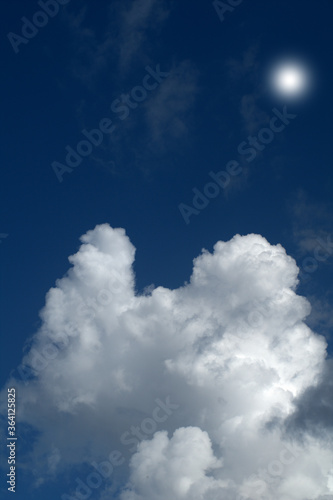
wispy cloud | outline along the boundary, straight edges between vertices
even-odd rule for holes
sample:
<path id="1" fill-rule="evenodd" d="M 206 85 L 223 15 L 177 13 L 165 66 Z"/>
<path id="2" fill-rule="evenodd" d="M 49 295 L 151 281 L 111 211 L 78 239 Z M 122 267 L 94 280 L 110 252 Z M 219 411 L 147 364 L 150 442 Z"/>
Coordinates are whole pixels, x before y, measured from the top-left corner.
<path id="1" fill-rule="evenodd" d="M 323 202 L 313 201 L 305 190 L 299 189 L 288 202 L 288 209 L 291 216 L 293 234 L 294 240 L 298 248 L 299 255 L 304 255 L 315 250 L 318 246 L 318 239 L 325 242 L 328 237 L 333 236 L 333 207 L 331 203 Z"/>
<path id="2" fill-rule="evenodd" d="M 114 40 L 109 28 L 106 28 L 104 33 L 96 33 L 95 29 L 89 22 L 89 12 L 88 5 L 84 5 L 78 12 L 72 11 L 66 13 L 66 18 L 70 31 L 72 40 L 69 52 L 69 67 L 71 74 L 89 88 L 93 87 L 96 79 L 102 71 L 106 69 L 109 63 L 113 60 Z"/>
<path id="3" fill-rule="evenodd" d="M 241 57 L 237 59 L 231 57 L 227 62 L 227 67 L 229 76 L 231 80 L 238 83 L 245 78 L 249 79 L 252 83 L 256 81 L 256 73 L 259 68 L 258 55 L 259 50 L 258 45 L 252 45 L 243 53 Z"/>
<path id="4" fill-rule="evenodd" d="M 321 271 L 329 275 L 333 268 L 333 208 L 331 203 L 315 201 L 303 189 L 299 189 L 287 203 L 287 209 L 290 216 L 293 241 L 296 246 L 296 255 L 301 269 L 300 278 L 306 289 L 308 298 L 311 303 L 312 309 L 307 321 L 310 327 L 324 335 L 327 339 L 331 339 L 333 326 L 332 315 L 333 299 L 331 291 L 321 287 L 316 275 Z"/>
<path id="5" fill-rule="evenodd" d="M 72 44 L 70 68 L 74 76 L 88 87 L 93 87 L 96 79 L 112 66 L 117 68 L 116 75 L 118 80 L 127 76 L 132 69 L 150 64 L 153 51 L 156 45 L 156 34 L 168 18 L 171 11 L 170 3 L 165 0 L 128 0 L 124 2 L 119 1 L 111 2 L 104 9 L 104 28 L 98 32 L 90 16 L 90 8 L 87 4 L 81 8 L 78 13 L 72 11 L 67 14 L 67 21 L 72 34 Z"/>
<path id="6" fill-rule="evenodd" d="M 254 94 L 246 94 L 241 98 L 240 111 L 243 121 L 245 130 L 250 134 L 256 133 L 259 129 L 265 125 L 269 124 L 270 118 L 267 112 L 262 110 L 258 104 L 258 95 Z"/>
<path id="7" fill-rule="evenodd" d="M 263 126 L 269 122 L 269 116 L 266 111 L 261 108 L 259 102 L 261 94 L 258 88 L 260 83 L 259 45 L 252 45 L 245 51 L 239 59 L 232 58 L 227 61 L 227 69 L 230 81 L 237 88 L 239 93 L 243 94 L 240 100 L 239 111 L 242 119 L 244 130 L 250 134 L 257 132 Z M 252 88 L 252 93 L 248 92 L 249 87 Z M 244 88 L 248 90 L 244 93 Z"/>
<path id="8" fill-rule="evenodd" d="M 145 58 L 151 51 L 151 41 L 149 37 L 152 33 L 156 35 L 164 21 L 169 17 L 170 12 L 170 8 L 165 0 L 137 0 L 134 2 L 130 1 L 117 3 L 116 7 L 112 7 L 112 13 L 118 11 L 120 23 L 119 34 L 116 42 L 119 49 L 119 65 L 121 70 L 127 71 L 134 59 L 141 61 L 145 55 Z M 153 41 L 156 43 L 156 36 Z"/>
<path id="9" fill-rule="evenodd" d="M 192 119 L 197 96 L 200 91 L 199 84 L 199 73 L 195 65 L 188 61 L 182 61 L 168 68 L 165 64 L 158 65 L 162 74 L 166 75 L 156 89 L 150 92 L 148 98 L 143 102 L 138 104 L 137 108 L 132 111 L 129 118 L 119 123 L 119 127 L 109 138 L 109 150 L 115 165 L 116 170 L 121 170 L 124 176 L 129 171 L 138 170 L 145 175 L 149 176 L 154 168 L 160 168 L 163 161 L 163 154 L 166 152 L 170 153 L 179 147 L 180 142 L 190 141 L 190 131 L 196 126 Z"/>
<path id="10" fill-rule="evenodd" d="M 193 108 L 197 94 L 199 90 L 198 83 L 199 72 L 192 63 L 188 61 L 183 61 L 177 65 L 170 71 L 170 75 L 153 98 L 148 101 L 145 106 L 145 113 L 148 126 L 152 141 L 158 144 L 158 146 L 167 145 L 171 141 L 182 138 L 188 132 L 190 124 L 189 116 Z"/>

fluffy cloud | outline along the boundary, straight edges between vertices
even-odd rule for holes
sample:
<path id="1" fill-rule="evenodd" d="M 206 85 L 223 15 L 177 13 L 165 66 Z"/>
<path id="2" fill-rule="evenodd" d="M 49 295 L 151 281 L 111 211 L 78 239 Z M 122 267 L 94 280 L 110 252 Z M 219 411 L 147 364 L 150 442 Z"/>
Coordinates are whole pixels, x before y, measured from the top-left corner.
<path id="1" fill-rule="evenodd" d="M 177 429 L 170 441 L 166 432 L 158 432 L 151 441 L 142 442 L 139 447 L 139 451 L 134 456 L 132 460 L 132 467 L 131 482 L 140 493 L 134 492 L 131 486 L 122 493 L 122 500 L 138 500 L 155 499 L 172 500 L 180 498 L 188 498 L 195 499 L 204 498 L 208 498 L 207 493 L 223 485 L 223 481 L 217 481 L 206 476 L 206 471 L 221 467 L 223 461 L 215 459 L 208 434 L 198 428 L 189 427 Z"/>
<path id="2" fill-rule="evenodd" d="M 324 338 L 314 333 L 304 322 L 310 311 L 308 300 L 296 294 L 298 269 L 295 262 L 280 245 L 270 245 L 261 235 L 236 236 L 228 242 L 218 241 L 212 253 L 205 250 L 194 261 L 193 272 L 189 282 L 174 290 L 159 287 L 141 295 L 136 294 L 133 267 L 135 249 L 123 229 L 113 229 L 105 223 L 84 234 L 79 252 L 69 258 L 72 268 L 47 294 L 45 307 L 41 312 L 42 326 L 31 341 L 19 372 L 23 380 L 10 381 L 20 392 L 20 428 L 37 427 L 41 433 L 35 438 L 32 458 L 33 468 L 44 478 L 58 474 L 84 462 L 89 464 L 103 460 L 114 450 L 119 450 L 125 459 L 124 467 L 114 471 L 123 487 L 122 500 L 190 499 L 313 500 L 332 498 L 333 491 L 332 452 L 332 427 L 324 417 L 324 402 L 318 413 L 312 411 L 307 419 L 303 415 L 319 394 L 327 398 L 330 389 L 327 378 L 326 344 Z M 100 491 L 103 498 L 109 498 L 110 478 L 106 478 Z M 67 485 L 74 492 L 74 485 Z"/>

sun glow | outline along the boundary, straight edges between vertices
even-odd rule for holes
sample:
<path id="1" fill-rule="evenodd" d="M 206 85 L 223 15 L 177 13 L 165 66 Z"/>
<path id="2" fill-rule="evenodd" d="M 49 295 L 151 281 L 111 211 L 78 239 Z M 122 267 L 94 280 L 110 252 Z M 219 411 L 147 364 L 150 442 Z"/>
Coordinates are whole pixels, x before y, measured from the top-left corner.
<path id="1" fill-rule="evenodd" d="M 272 93 L 275 98 L 282 98 L 286 100 L 299 100 L 310 95 L 315 83 L 315 73 L 310 64 L 299 58 L 286 58 L 273 61 L 269 66 L 266 75 L 266 80 L 270 93 Z"/>

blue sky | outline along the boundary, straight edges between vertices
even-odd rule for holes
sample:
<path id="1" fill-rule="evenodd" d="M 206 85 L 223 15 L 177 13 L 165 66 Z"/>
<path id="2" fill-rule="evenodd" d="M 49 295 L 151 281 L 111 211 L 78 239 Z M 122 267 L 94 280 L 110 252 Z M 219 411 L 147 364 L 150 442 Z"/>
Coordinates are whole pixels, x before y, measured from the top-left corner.
<path id="1" fill-rule="evenodd" d="M 244 277 L 225 272 L 220 301 L 240 300 L 244 282 L 249 294 L 258 287 L 270 282 L 280 290 L 289 289 L 312 304 L 311 313 L 300 313 L 299 321 L 311 328 L 313 338 L 326 340 L 328 359 L 332 353 L 333 205 L 332 149 L 331 145 L 333 72 L 330 54 L 332 6 L 328 0 L 317 5 L 296 1 L 180 2 L 156 0 L 80 2 L 76 0 L 49 3 L 15 0 L 2 6 L 1 51 L 4 71 L 0 82 L 2 99 L 1 157 L 2 161 L 0 248 L 3 263 L 1 275 L 1 386 L 4 390 L 17 379 L 18 419 L 22 419 L 22 440 L 18 448 L 17 497 L 57 499 L 70 491 L 76 477 L 86 477 L 88 457 L 105 454 L 91 426 L 91 436 L 82 442 L 89 429 L 88 421 L 103 408 L 103 391 L 92 403 L 86 394 L 80 403 L 90 408 L 81 431 L 67 448 L 52 442 L 46 420 L 54 414 L 55 425 L 72 428 L 71 411 L 53 396 L 47 401 L 40 437 L 30 425 L 41 401 L 32 406 L 33 396 L 56 383 L 46 368 L 33 383 L 23 386 L 17 368 L 30 347 L 25 344 L 36 332 L 51 331 L 61 314 L 52 315 L 51 310 L 62 310 L 56 299 L 45 295 L 71 268 L 68 257 L 78 252 L 81 244 L 89 243 L 112 257 L 97 262 L 89 290 L 101 291 L 105 286 L 94 281 L 101 268 L 107 273 L 111 264 L 130 279 L 131 244 L 137 249 L 133 266 L 136 295 L 146 297 L 159 287 L 176 292 L 182 313 L 190 307 L 189 298 L 207 300 L 206 310 L 215 309 L 214 294 L 193 291 L 189 284 L 194 260 L 205 249 L 233 269 L 231 255 L 243 255 Z M 308 418 L 309 402 L 317 393 L 304 380 L 293 395 L 297 409 L 283 418 L 280 425 L 294 435 L 302 431 L 316 436 L 315 427 L 325 428 L 332 440 L 332 424 L 324 425 L 331 406 Z M 314 81 L 301 98 L 274 94 L 267 74 L 277 62 L 293 58 L 308 69 Z M 207 432 L 213 446 L 223 445 L 210 426 L 187 417 L 198 409 L 188 401 L 188 409 L 157 430 L 169 432 L 170 457 L 177 439 L 192 439 L 179 433 L 172 442 L 171 434 L 179 428 L 194 429 L 207 448 L 207 469 L 214 462 L 202 433 Z M 130 473 L 119 474 L 117 492 L 108 491 L 107 482 L 92 493 L 91 498 L 148 499 L 157 492 L 141 484 L 138 469 L 132 473 L 133 497 L 120 492 Z M 142 357 L 152 367 L 169 352 L 171 374 L 186 368 L 164 347 L 154 359 Z M 170 394 L 175 382 L 158 378 L 152 394 L 161 400 Z M 317 478 L 319 494 L 305 497 L 318 500 L 333 498 L 333 484 Z M 136 410 L 149 415 L 156 403 L 142 396 L 140 405 L 133 396 L 132 419 Z M 162 325 L 165 311 L 156 298 L 156 312 L 138 312 L 143 323 L 151 313 Z M 326 360 L 318 390 L 328 394 L 330 362 Z M 265 266 L 249 235 L 254 233 L 271 261 Z M 207 263 L 212 283 L 224 265 Z M 88 245 L 83 265 L 94 266 L 97 261 Z M 70 300 L 83 290 L 69 277 Z M 66 352 L 52 363 L 55 374 L 67 361 Z M 286 256 L 294 258 L 301 272 L 296 286 L 293 265 Z M 276 273 L 280 260 L 277 244 L 285 249 L 283 269 Z M 204 258 L 197 260 L 198 276 L 207 271 Z M 130 307 L 133 299 L 125 294 L 119 310 Z M 214 481 L 241 479 L 223 472 Z M 265 329 L 274 329 L 270 314 L 264 315 Z M 117 432 L 111 433 L 109 450 L 116 448 Z M 48 449 L 55 466 L 44 469 Z M 219 252 L 213 245 L 232 240 Z M 93 317 L 95 331 L 99 331 L 101 318 Z M 39 314 L 48 299 L 50 304 L 43 318 Z M 119 321 L 119 311 L 104 321 Z M 131 398 L 116 405 L 131 408 Z M 80 441 L 76 457 L 68 452 Z M 304 343 L 294 344 L 300 358 Z M 125 228 L 127 237 L 109 228 Z M 81 243 L 80 237 L 101 226 Z M 314 348 L 313 359 L 325 355 Z M 1 491 L 9 494 L 2 478 Z M 51 8 L 52 14 L 35 14 Z M 170 325 L 170 339 L 177 329 Z M 107 407 L 112 421 L 114 408 Z M 65 161 L 69 151 L 72 165 Z M 92 366 L 91 379 L 98 373 Z M 44 340 L 40 332 L 36 345 Z M 246 239 L 233 240 L 236 234 Z M 278 281 L 279 272 L 286 282 Z M 41 27 L 31 27 L 32 20 Z"/>

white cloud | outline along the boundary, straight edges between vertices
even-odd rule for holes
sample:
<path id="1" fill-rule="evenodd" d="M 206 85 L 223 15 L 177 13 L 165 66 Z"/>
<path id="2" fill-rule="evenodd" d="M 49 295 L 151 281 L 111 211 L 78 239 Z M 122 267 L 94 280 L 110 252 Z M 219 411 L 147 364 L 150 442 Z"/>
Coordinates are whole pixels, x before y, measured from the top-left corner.
<path id="1" fill-rule="evenodd" d="M 123 500 L 178 499 L 226 499 L 305 500 L 317 500 L 333 493 L 332 458 L 332 430 L 321 412 L 320 425 L 326 432 L 315 432 L 317 424 L 314 412 L 304 424 L 304 408 L 308 408 L 318 394 L 327 394 L 326 344 L 324 338 L 312 332 L 304 322 L 311 309 L 307 300 L 296 294 L 298 268 L 280 245 L 272 246 L 261 235 L 236 236 L 228 242 L 217 242 L 212 253 L 205 250 L 195 260 L 190 282 L 175 290 L 159 287 L 144 295 L 136 296 L 133 266 L 135 250 L 123 229 L 113 229 L 104 223 L 83 236 L 79 251 L 69 258 L 73 268 L 47 294 L 45 306 L 41 313 L 42 326 L 34 338 L 23 363 L 34 368 L 35 379 L 14 382 L 20 396 L 19 424 L 37 427 L 40 431 L 33 448 L 33 469 L 46 478 L 81 463 L 104 460 L 113 449 L 120 450 L 126 459 L 121 478 L 132 482 L 123 494 Z M 156 400 L 175 406 L 163 419 L 156 409 Z"/>
<path id="2" fill-rule="evenodd" d="M 166 432 L 158 432 L 151 441 L 146 441 L 140 444 L 138 452 L 131 459 L 132 472 L 128 489 L 124 491 L 121 497 L 122 500 L 146 500 L 155 499 L 172 500 L 183 498 L 199 499 L 208 498 L 209 492 L 219 486 L 223 486 L 224 482 L 207 476 L 206 472 L 222 466 L 222 460 L 217 460 L 214 456 L 208 434 L 197 427 L 178 428 L 171 439 L 169 440 Z M 131 488 L 135 485 L 136 492 Z"/>

